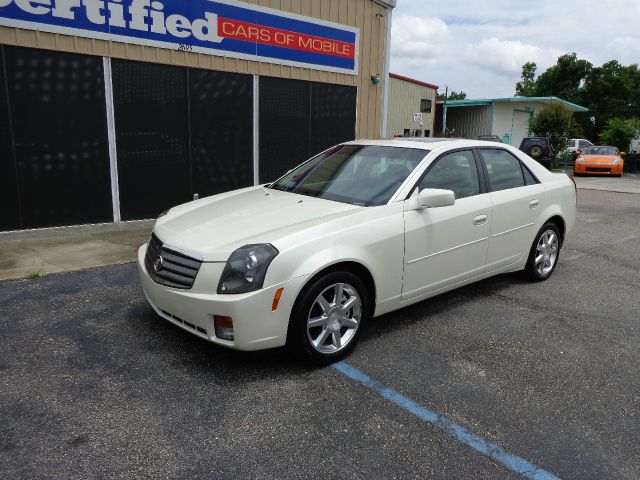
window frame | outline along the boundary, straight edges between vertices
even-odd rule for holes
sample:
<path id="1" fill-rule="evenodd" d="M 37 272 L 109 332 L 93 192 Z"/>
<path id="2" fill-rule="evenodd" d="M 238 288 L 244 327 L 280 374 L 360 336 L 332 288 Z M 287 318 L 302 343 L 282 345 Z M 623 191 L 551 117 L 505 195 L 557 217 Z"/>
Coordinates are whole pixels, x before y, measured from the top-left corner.
<path id="1" fill-rule="evenodd" d="M 496 192 L 509 190 L 531 186 L 531 184 L 527 184 L 524 171 L 527 171 L 535 181 L 535 185 L 542 183 L 537 176 L 526 165 L 523 161 L 511 152 L 504 148 L 497 147 L 477 147 L 475 148 L 481 164 L 487 190 L 487 192 Z M 484 157 L 482 155 L 482 150 L 497 150 L 505 152 L 515 159 L 519 163 L 523 182 L 522 186 L 499 190 L 492 190 L 491 183 Z"/>
<path id="2" fill-rule="evenodd" d="M 422 98 L 420 101 L 420 112 L 423 113 L 431 113 L 433 108 L 433 103 L 432 99 Z M 426 108 L 428 105 L 428 109 Z"/>
<path id="3" fill-rule="evenodd" d="M 405 199 L 406 200 L 410 199 L 414 194 L 422 181 L 435 165 L 444 157 L 454 153 L 465 151 L 471 152 L 476 164 L 476 172 L 478 176 L 479 186 L 479 193 L 465 198 L 471 198 L 488 192 L 488 186 L 486 182 L 485 173 L 483 169 L 484 167 L 481 160 L 474 147 L 461 147 L 463 148 L 452 149 L 442 153 L 435 158 L 419 176 L 411 188 Z"/>

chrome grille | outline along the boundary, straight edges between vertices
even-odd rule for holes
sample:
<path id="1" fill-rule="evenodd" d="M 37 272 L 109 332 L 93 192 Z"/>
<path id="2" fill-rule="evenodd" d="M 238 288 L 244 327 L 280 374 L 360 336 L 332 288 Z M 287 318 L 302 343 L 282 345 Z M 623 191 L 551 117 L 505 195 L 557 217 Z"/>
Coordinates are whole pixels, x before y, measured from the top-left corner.
<path id="1" fill-rule="evenodd" d="M 152 279 L 157 283 L 174 288 L 183 289 L 191 289 L 194 283 L 202 261 L 184 254 L 173 249 L 169 246 L 164 245 L 160 239 L 154 234 L 152 234 L 147 249 L 145 260 L 145 264 L 147 271 Z"/>

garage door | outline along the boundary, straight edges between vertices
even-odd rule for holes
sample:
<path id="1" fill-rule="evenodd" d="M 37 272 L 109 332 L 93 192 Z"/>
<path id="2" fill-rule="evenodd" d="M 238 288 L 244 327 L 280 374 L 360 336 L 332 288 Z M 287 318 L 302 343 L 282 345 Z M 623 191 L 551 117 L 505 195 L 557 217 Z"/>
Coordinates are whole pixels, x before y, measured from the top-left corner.
<path id="1" fill-rule="evenodd" d="M 521 111 L 515 110 L 513 113 L 513 120 L 511 138 L 511 145 L 518 147 L 523 139 L 529 136 L 529 123 L 531 116 L 530 112 L 526 111 Z"/>

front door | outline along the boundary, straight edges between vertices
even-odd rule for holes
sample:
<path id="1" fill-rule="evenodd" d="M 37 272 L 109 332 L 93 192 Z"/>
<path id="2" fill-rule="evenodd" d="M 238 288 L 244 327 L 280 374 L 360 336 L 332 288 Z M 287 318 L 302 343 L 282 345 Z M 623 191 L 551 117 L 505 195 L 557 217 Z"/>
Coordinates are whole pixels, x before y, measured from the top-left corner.
<path id="1" fill-rule="evenodd" d="M 405 213 L 405 258 L 402 299 L 406 300 L 437 292 L 442 289 L 482 274 L 484 269 L 492 220 L 492 210 L 490 197 L 481 186 L 476 162 L 472 150 L 461 150 L 444 155 L 435 161 L 418 185 L 418 191 L 428 188 L 453 190 L 457 199 L 453 206 L 415 210 L 408 209 Z"/>

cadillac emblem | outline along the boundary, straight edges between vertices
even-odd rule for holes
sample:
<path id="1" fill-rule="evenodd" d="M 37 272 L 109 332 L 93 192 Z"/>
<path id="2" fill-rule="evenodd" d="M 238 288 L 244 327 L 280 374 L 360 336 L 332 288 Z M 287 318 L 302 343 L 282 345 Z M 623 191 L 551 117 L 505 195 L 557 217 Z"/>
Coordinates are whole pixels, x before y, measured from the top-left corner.
<path id="1" fill-rule="evenodd" d="M 164 259 L 159 255 L 153 264 L 153 268 L 155 272 L 160 272 L 162 269 L 164 261 Z"/>

